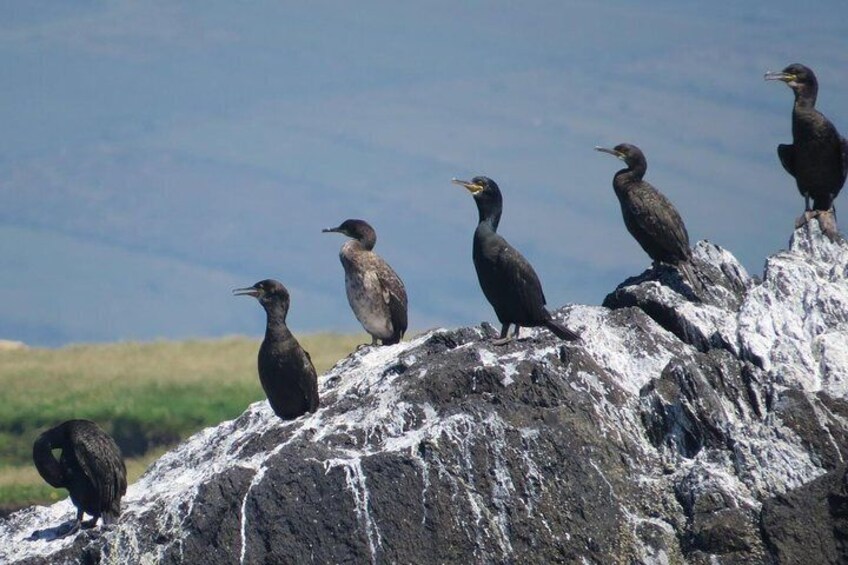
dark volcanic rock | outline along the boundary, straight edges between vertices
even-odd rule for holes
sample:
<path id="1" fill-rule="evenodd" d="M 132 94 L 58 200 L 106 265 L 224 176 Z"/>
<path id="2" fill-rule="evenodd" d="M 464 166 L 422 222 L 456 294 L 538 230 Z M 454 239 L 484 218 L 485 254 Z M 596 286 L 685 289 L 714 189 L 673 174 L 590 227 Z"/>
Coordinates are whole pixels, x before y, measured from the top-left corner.
<path id="1" fill-rule="evenodd" d="M 71 518 L 70 502 L 22 510 L 0 523 L 0 563 L 496 563 L 529 562 L 592 563 L 742 563 L 845 562 L 848 536 L 848 490 L 845 473 L 848 444 L 848 246 L 822 237 L 814 222 L 795 233 L 789 250 L 770 257 L 761 283 L 749 278 L 730 253 L 704 242 L 695 247 L 695 270 L 703 286 L 693 295 L 673 269 L 659 267 L 626 282 L 607 298 L 606 307 L 570 306 L 555 313 L 583 336 L 580 344 L 560 342 L 545 330 L 524 330 L 524 338 L 501 347 L 492 346 L 486 329 L 437 330 L 396 346 L 360 349 L 320 378 L 321 409 L 289 423 L 277 419 L 265 402 L 255 403 L 238 418 L 199 433 L 163 457 L 128 491 L 119 524 L 62 540 L 28 539 L 32 533 Z"/>
<path id="2" fill-rule="evenodd" d="M 848 469 L 844 464 L 836 469 L 794 491 L 765 501 L 762 512 L 762 527 L 765 538 L 775 562 L 781 564 L 807 563 L 826 564 L 843 564 L 848 562 L 848 479 Z"/>
<path id="3" fill-rule="evenodd" d="M 712 348 L 724 348 L 736 353 L 735 326 L 728 324 L 728 313 L 738 310 L 752 281 L 745 270 L 731 254 L 716 245 L 702 241 L 693 248 L 692 268 L 702 288 L 692 289 L 675 267 L 659 264 L 637 276 L 627 279 L 605 298 L 603 305 L 609 308 L 639 307 L 666 329 L 685 342 L 704 352 Z"/>
<path id="4" fill-rule="evenodd" d="M 657 447 L 665 445 L 687 458 L 695 457 L 704 447 L 717 448 L 732 447 L 738 439 L 733 436 L 737 433 L 747 434 L 748 430 L 739 430 L 733 424 L 739 420 L 758 422 L 766 411 L 766 401 L 771 395 L 766 374 L 749 363 L 740 361 L 723 351 L 714 350 L 706 354 L 698 354 L 693 359 L 683 362 L 676 360 L 668 364 L 660 377 L 642 388 L 642 420 L 652 444 Z"/>

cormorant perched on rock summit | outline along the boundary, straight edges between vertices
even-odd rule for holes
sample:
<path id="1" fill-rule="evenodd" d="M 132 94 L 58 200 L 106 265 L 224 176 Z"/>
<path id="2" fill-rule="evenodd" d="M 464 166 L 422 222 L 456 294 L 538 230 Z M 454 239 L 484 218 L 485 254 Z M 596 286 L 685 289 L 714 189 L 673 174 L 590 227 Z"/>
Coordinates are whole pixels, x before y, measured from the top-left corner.
<path id="1" fill-rule="evenodd" d="M 372 345 L 376 345 L 379 338 L 383 345 L 397 344 L 401 339 L 407 328 L 407 294 L 403 283 L 395 272 L 373 249 L 376 243 L 376 232 L 366 221 L 350 218 L 337 227 L 323 229 L 323 233 L 341 233 L 353 239 L 344 243 L 340 252 L 340 259 L 345 272 L 346 293 L 350 306 L 359 322 L 372 337 Z"/>
<path id="2" fill-rule="evenodd" d="M 500 338 L 493 343 L 500 345 L 510 341 L 507 336 L 510 324 L 516 325 L 513 337 L 517 337 L 521 326 L 535 327 L 544 326 L 560 338 L 571 341 L 580 339 L 577 334 L 554 321 L 545 306 L 546 302 L 538 276 L 528 261 L 502 237 L 496 233 L 502 212 L 502 197 L 498 185 L 492 180 L 482 175 L 467 181 L 452 179 L 453 183 L 463 186 L 473 195 L 478 209 L 479 221 L 473 237 L 473 259 L 482 291 L 492 306 L 502 326 Z"/>
<path id="3" fill-rule="evenodd" d="M 699 287 L 690 269 L 691 255 L 688 233 L 681 217 L 671 201 L 649 183 L 643 180 L 647 167 L 647 161 L 642 151 L 635 145 L 623 143 L 611 149 L 600 147 L 594 148 L 598 151 L 610 154 L 625 162 L 627 167 L 618 171 L 614 176 L 613 187 L 620 204 L 623 218 L 626 228 L 655 263 L 664 263 L 676 266 L 695 289 Z"/>
<path id="4" fill-rule="evenodd" d="M 104 524 L 110 524 L 119 517 L 121 509 L 120 502 L 127 489 L 126 469 L 119 448 L 113 439 L 93 421 L 76 419 L 64 422 L 42 433 L 36 440 L 33 447 L 33 461 L 41 477 L 53 487 L 68 489 L 72 503 L 77 509 L 77 515 L 70 527 L 57 532 L 59 536 L 67 536 L 83 528 L 93 528 L 102 515 Z M 62 449 L 58 462 L 52 453 L 53 449 Z M 90 514 L 93 519 L 83 522 L 83 514 Z"/>
<path id="5" fill-rule="evenodd" d="M 848 175 L 848 141 L 841 137 L 832 123 L 815 108 L 818 86 L 815 74 L 806 66 L 796 63 L 788 66 L 779 72 L 766 72 L 764 79 L 784 81 L 793 91 L 795 100 L 792 115 L 793 145 L 784 144 L 778 145 L 778 155 L 785 170 L 794 177 L 799 191 L 805 199 L 805 214 L 798 220 L 798 226 L 803 225 L 809 218 L 818 216 L 824 232 L 832 238 L 836 230 L 835 221 L 832 216 L 823 219 L 822 213 L 831 211 L 833 202 L 843 186 Z M 811 211 L 810 198 L 814 202 Z"/>
<path id="6" fill-rule="evenodd" d="M 300 345 L 285 324 L 290 302 L 288 290 L 279 282 L 271 278 L 256 283 L 251 287 L 233 290 L 234 294 L 251 296 L 256 298 L 266 311 L 267 320 L 265 336 L 259 350 L 258 359 L 258 370 L 260 382 L 271 406 L 276 415 L 283 419 L 294 419 L 308 412 L 313 412 L 317 410 L 319 403 L 316 372 L 309 355 Z"/>

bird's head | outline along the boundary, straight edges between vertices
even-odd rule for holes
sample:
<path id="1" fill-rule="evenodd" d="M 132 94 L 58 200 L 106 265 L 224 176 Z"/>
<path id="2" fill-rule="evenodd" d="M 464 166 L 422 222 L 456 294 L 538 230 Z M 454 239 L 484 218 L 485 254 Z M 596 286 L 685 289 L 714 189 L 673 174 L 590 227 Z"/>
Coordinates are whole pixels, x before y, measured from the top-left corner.
<path id="1" fill-rule="evenodd" d="M 452 182 L 465 188 L 471 193 L 477 202 L 478 208 L 483 207 L 500 207 L 502 203 L 502 198 L 500 190 L 496 182 L 489 178 L 484 176 L 476 176 L 470 181 L 466 181 L 454 178 Z"/>
<path id="2" fill-rule="evenodd" d="M 797 95 L 806 95 L 815 97 L 818 88 L 817 79 L 812 69 L 801 64 L 794 63 L 784 68 L 782 71 L 776 72 L 770 71 L 765 73 L 764 80 L 777 80 L 785 82 Z"/>
<path id="3" fill-rule="evenodd" d="M 266 308 L 271 305 L 280 305 L 284 310 L 288 310 L 289 302 L 289 294 L 285 286 L 277 280 L 271 279 L 266 279 L 256 283 L 252 286 L 233 290 L 233 294 L 237 296 L 251 296 L 255 298 Z"/>
<path id="4" fill-rule="evenodd" d="M 496 229 L 499 222 L 502 209 L 502 196 L 499 188 L 496 182 L 489 178 L 484 176 L 476 176 L 470 181 L 466 181 L 453 178 L 452 183 L 465 187 L 473 196 L 478 209 L 480 222 L 487 220 L 492 222 Z"/>
<path id="5" fill-rule="evenodd" d="M 627 143 L 617 144 L 613 149 L 595 146 L 596 151 L 607 153 L 612 155 L 625 162 L 630 169 L 642 169 L 643 173 L 647 166 L 646 158 L 640 148 L 634 145 Z"/>
<path id="6" fill-rule="evenodd" d="M 331 228 L 326 228 L 321 231 L 324 233 L 339 233 L 356 240 L 363 244 L 366 248 L 371 249 L 376 242 L 376 233 L 372 226 L 363 220 L 355 219 L 347 219 L 337 227 Z"/>

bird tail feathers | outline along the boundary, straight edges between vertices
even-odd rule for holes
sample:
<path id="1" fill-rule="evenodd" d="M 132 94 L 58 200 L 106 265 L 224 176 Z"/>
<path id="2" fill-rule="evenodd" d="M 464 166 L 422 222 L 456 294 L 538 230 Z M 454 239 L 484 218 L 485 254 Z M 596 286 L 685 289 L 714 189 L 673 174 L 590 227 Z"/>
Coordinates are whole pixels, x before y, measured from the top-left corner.
<path id="1" fill-rule="evenodd" d="M 552 319 L 548 319 L 545 323 L 545 327 L 561 339 L 569 341 L 580 341 L 580 336 Z"/>
<path id="2" fill-rule="evenodd" d="M 704 287 L 700 280 L 696 275 L 693 269 L 692 264 L 688 261 L 682 261 L 677 266 L 683 277 L 692 289 L 697 295 L 702 291 Z"/>
<path id="3" fill-rule="evenodd" d="M 108 525 L 116 523 L 120 515 L 120 502 L 116 501 L 111 508 L 107 510 L 102 513 L 102 520 L 104 525 Z"/>

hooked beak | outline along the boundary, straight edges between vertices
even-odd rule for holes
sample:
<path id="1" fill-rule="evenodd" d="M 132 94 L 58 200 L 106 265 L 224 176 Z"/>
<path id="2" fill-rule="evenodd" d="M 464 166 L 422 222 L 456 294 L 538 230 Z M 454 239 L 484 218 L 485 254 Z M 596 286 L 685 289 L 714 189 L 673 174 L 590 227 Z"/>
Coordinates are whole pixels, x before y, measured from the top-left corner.
<path id="1" fill-rule="evenodd" d="M 797 76 L 789 73 L 769 71 L 764 74 L 764 80 L 779 80 L 785 82 L 792 82 L 796 80 Z"/>
<path id="2" fill-rule="evenodd" d="M 607 153 L 614 156 L 619 159 L 624 160 L 625 158 L 623 154 L 613 149 L 606 148 L 598 146 L 593 149 L 600 152 Z"/>
<path id="3" fill-rule="evenodd" d="M 247 287 L 243 288 L 235 289 L 232 291 L 234 296 L 251 296 L 257 298 L 261 292 L 257 288 L 253 287 Z"/>
<path id="4" fill-rule="evenodd" d="M 322 229 L 322 233 L 342 233 L 340 227 L 336 227 L 332 228 L 326 228 Z"/>
<path id="5" fill-rule="evenodd" d="M 469 181 L 465 181 L 458 179 L 454 178 L 450 181 L 453 183 L 464 187 L 470 192 L 475 195 L 483 191 L 484 187 Z"/>

